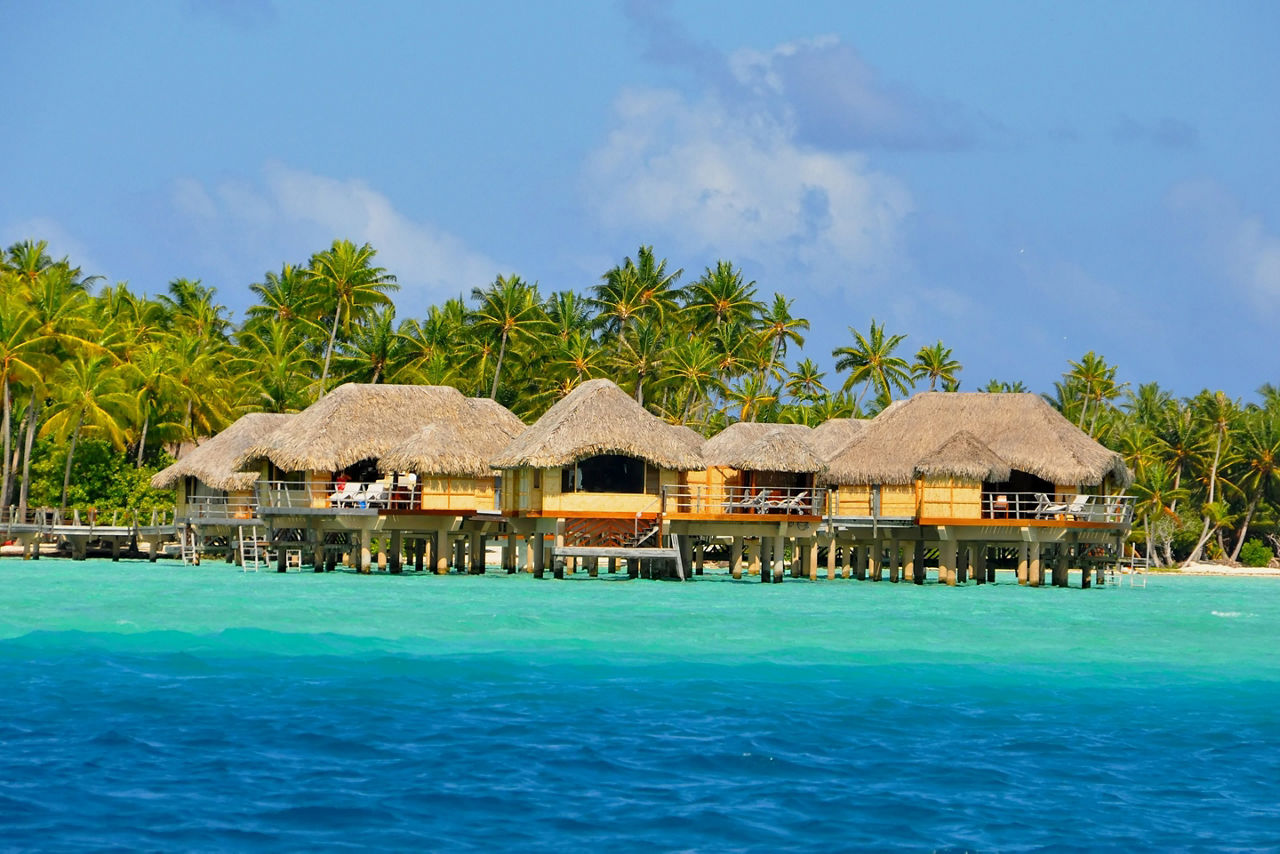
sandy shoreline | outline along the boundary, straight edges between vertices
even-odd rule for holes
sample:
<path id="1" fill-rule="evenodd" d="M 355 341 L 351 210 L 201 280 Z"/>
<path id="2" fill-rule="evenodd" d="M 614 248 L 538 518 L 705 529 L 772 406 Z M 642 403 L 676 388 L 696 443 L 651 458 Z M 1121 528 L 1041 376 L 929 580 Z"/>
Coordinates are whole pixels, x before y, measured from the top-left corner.
<path id="1" fill-rule="evenodd" d="M 1271 577 L 1280 578 L 1280 568 L 1256 567 L 1234 567 L 1211 563 L 1195 563 L 1185 567 L 1176 567 L 1169 569 L 1152 570 L 1152 574 L 1156 573 L 1172 575 L 1249 577 Z"/>

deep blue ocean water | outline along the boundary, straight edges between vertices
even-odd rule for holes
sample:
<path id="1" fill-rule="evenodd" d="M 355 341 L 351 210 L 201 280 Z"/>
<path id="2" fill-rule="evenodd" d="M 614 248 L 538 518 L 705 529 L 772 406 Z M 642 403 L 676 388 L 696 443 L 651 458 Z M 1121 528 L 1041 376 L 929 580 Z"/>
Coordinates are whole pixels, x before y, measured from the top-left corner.
<path id="1" fill-rule="evenodd" d="M 432 849 L 437 850 L 813 850 L 876 848 L 1000 850 L 1275 849 L 1280 846 L 1280 580 L 1153 577 L 1147 589 L 1027 589 L 1010 582 L 959 589 L 846 581 L 765 585 L 709 576 L 690 584 L 605 579 L 535 580 L 527 576 L 379 576 L 243 573 L 227 566 L 0 559 L 0 850 Z"/>

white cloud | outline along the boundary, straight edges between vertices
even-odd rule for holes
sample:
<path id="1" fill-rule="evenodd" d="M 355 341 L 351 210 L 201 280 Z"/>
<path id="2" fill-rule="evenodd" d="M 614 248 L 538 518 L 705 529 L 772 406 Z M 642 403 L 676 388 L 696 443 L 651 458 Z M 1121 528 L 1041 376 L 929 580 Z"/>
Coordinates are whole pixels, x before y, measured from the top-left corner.
<path id="1" fill-rule="evenodd" d="M 278 267 L 281 260 L 303 261 L 310 253 L 326 248 L 336 237 L 372 245 L 378 252 L 376 262 L 398 277 L 401 289 L 396 301 L 410 311 L 489 282 L 501 268 L 495 262 L 433 223 L 412 219 L 396 209 L 387 197 L 359 180 L 339 180 L 273 163 L 265 168 L 262 182 L 229 181 L 210 187 L 188 177 L 174 183 L 171 203 L 187 220 L 206 252 L 229 275 L 258 277 L 263 270 Z M 251 271 L 242 270 L 245 252 L 262 260 Z"/>
<path id="2" fill-rule="evenodd" d="M 870 168 L 862 154 L 814 151 L 797 144 L 790 129 L 762 110 L 730 109 L 712 95 L 695 102 L 669 89 L 625 91 L 616 102 L 617 124 L 603 145 L 590 155 L 585 170 L 587 202 L 604 226 L 638 233 L 647 243 L 654 232 L 690 251 L 734 259 L 753 258 L 828 275 L 842 270 L 851 284 L 863 273 L 883 271 L 897 262 L 901 249 L 903 220 L 912 212 L 912 197 L 900 181 Z M 818 275 L 813 281 L 839 285 Z"/>
<path id="3" fill-rule="evenodd" d="M 1192 224 L 1196 231 L 1210 269 L 1248 295 L 1259 308 L 1274 312 L 1280 304 L 1280 236 L 1258 216 L 1245 211 L 1239 201 L 1220 185 L 1210 181 L 1196 181 L 1179 184 L 1169 195 L 1170 207 Z"/>

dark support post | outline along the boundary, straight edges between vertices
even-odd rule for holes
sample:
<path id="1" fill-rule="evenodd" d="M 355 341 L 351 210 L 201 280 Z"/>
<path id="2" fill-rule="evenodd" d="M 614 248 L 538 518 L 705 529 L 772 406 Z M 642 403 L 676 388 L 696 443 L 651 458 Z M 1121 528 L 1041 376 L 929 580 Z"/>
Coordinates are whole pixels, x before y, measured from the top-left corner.
<path id="1" fill-rule="evenodd" d="M 531 545 L 533 549 L 533 574 L 536 579 L 543 579 L 545 570 L 546 554 L 544 546 L 544 539 L 542 534 L 538 533 L 531 538 Z"/>
<path id="2" fill-rule="evenodd" d="M 913 546 L 914 553 L 913 576 L 913 583 L 917 585 L 924 585 L 927 574 L 927 569 L 925 565 L 925 550 L 923 540 L 916 540 Z"/>
<path id="3" fill-rule="evenodd" d="M 401 531 L 394 531 L 391 536 L 391 541 L 387 563 L 389 572 L 393 574 L 402 574 L 402 568 L 403 534 Z"/>

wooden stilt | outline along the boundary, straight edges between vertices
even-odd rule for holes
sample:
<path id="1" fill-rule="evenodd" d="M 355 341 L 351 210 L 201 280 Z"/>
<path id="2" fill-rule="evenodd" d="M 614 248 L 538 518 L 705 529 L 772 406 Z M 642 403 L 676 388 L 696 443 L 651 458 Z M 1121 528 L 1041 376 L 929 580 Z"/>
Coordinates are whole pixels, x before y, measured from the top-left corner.
<path id="1" fill-rule="evenodd" d="M 878 582 L 882 580 L 883 562 L 883 541 L 878 537 L 872 539 L 868 554 L 867 572 L 872 581 Z"/>
<path id="2" fill-rule="evenodd" d="M 371 571 L 372 560 L 371 553 L 371 538 L 367 533 L 361 532 L 359 541 L 358 571 L 362 574 L 369 574 Z"/>
<path id="3" fill-rule="evenodd" d="M 807 569 L 807 573 L 809 580 L 816 581 L 818 576 L 818 550 L 815 539 L 810 539 L 801 547 L 802 559 Z"/>
<path id="4" fill-rule="evenodd" d="M 925 565 L 925 545 L 923 540 L 916 540 L 913 545 L 913 582 L 918 585 L 923 585 L 927 577 L 927 568 Z"/>
<path id="5" fill-rule="evenodd" d="M 827 537 L 826 576 L 827 580 L 832 580 L 836 579 L 837 569 L 836 563 L 837 559 L 837 549 L 835 537 Z"/>
<path id="6" fill-rule="evenodd" d="M 705 551 L 706 545 L 704 541 L 699 541 L 696 546 L 695 553 L 695 574 L 700 576 L 704 574 Z"/>
<path id="7" fill-rule="evenodd" d="M 1030 555 L 1030 543 L 1024 541 L 1018 544 L 1019 554 L 1017 568 L 1017 579 L 1019 585 L 1027 585 L 1029 581 Z"/>
<path id="8" fill-rule="evenodd" d="M 440 528 L 435 532 L 434 553 L 436 574 L 441 575 L 447 574 L 449 570 L 449 561 L 450 539 L 448 528 Z"/>
<path id="9" fill-rule="evenodd" d="M 766 547 L 766 538 L 762 537 L 753 540 L 749 547 L 750 552 L 748 573 L 751 575 L 760 575 L 762 570 L 763 560 L 763 553 Z"/>
<path id="10" fill-rule="evenodd" d="M 888 543 L 888 571 L 889 581 L 895 584 L 899 582 L 899 542 L 896 537 L 890 537 Z"/>
<path id="11" fill-rule="evenodd" d="M 842 569 L 841 574 L 842 578 L 848 580 L 853 576 L 855 557 L 855 550 L 852 540 L 846 540 L 840 548 L 842 553 L 841 557 Z"/>
<path id="12" fill-rule="evenodd" d="M 958 584 L 966 584 L 968 580 L 969 572 L 971 561 L 971 548 L 968 544 L 958 545 L 958 549 L 956 571 Z"/>
<path id="13" fill-rule="evenodd" d="M 973 576 L 976 583 L 980 585 L 987 583 L 988 559 L 988 547 L 986 543 L 978 543 L 971 547 L 973 551 L 974 558 L 973 569 Z"/>
<path id="14" fill-rule="evenodd" d="M 731 575 L 734 579 L 741 579 L 742 575 L 743 538 L 739 536 L 735 536 L 732 541 L 730 549 L 729 567 Z"/>
<path id="15" fill-rule="evenodd" d="M 617 570 L 617 558 L 613 557 L 609 557 L 607 563 L 607 574 L 616 574 Z"/>
<path id="16" fill-rule="evenodd" d="M 598 577 L 599 571 L 599 557 L 592 557 L 587 560 L 587 568 L 589 577 L 593 578 Z"/>
<path id="17" fill-rule="evenodd" d="M 784 537 L 779 536 L 774 538 L 773 543 L 773 583 L 782 583 L 785 572 L 785 541 Z"/>
<path id="18" fill-rule="evenodd" d="M 759 572 L 762 583 L 771 583 L 772 579 L 772 560 L 773 542 L 771 538 L 761 537 L 759 541 L 758 549 L 753 549 L 753 559 L 756 558 L 755 552 L 758 551 L 758 558 L 760 566 Z"/>
<path id="19" fill-rule="evenodd" d="M 940 582 L 944 581 L 949 586 L 956 586 L 958 580 L 956 566 L 958 552 L 957 543 L 953 538 L 940 542 L 939 572 Z"/>
<path id="20" fill-rule="evenodd" d="M 1031 542 L 1029 546 L 1028 579 L 1029 585 L 1035 587 L 1041 586 L 1042 579 L 1041 547 L 1039 542 Z"/>
<path id="21" fill-rule="evenodd" d="M 546 552 L 543 546 L 543 538 L 541 534 L 535 534 L 530 540 L 530 549 L 532 556 L 532 572 L 535 579 L 542 579 L 544 576 L 546 557 Z"/>
<path id="22" fill-rule="evenodd" d="M 393 574 L 402 574 L 403 532 L 393 530 L 390 540 L 389 553 L 387 557 L 387 564 L 389 572 Z"/>
<path id="23" fill-rule="evenodd" d="M 855 554 L 854 577 L 858 580 L 867 580 L 868 576 L 868 546 L 859 543 L 855 548 L 854 556 Z"/>

